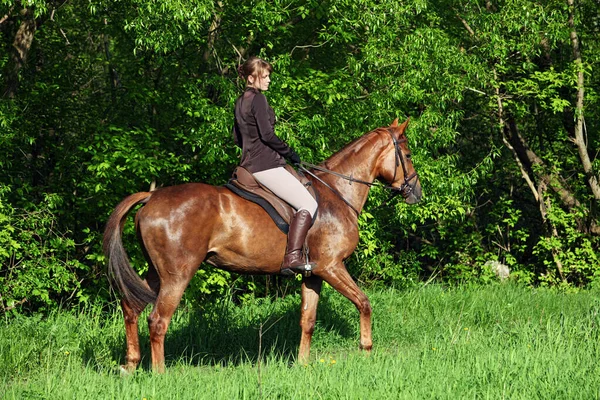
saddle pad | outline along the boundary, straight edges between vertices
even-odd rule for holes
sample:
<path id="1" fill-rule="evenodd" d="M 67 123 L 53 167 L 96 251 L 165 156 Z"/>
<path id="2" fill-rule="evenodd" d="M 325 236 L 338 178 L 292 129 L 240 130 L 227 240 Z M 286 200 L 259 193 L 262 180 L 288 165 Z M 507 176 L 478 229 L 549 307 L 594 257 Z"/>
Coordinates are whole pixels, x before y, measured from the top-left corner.
<path id="1" fill-rule="evenodd" d="M 275 223 L 278 228 L 285 234 L 287 235 L 289 230 L 289 225 L 276 210 L 271 204 L 261 197 L 250 192 L 244 190 L 230 183 L 228 183 L 223 186 L 242 198 L 243 198 L 259 205 L 265 210 Z"/>

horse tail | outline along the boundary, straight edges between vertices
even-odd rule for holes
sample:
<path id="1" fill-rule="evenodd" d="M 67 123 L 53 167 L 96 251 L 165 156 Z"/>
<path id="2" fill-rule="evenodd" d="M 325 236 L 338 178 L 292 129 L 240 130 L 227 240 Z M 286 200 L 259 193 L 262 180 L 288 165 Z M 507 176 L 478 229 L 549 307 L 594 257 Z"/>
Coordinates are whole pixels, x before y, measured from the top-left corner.
<path id="1" fill-rule="evenodd" d="M 130 210 L 136 205 L 140 203 L 146 203 L 149 199 L 152 193 L 148 192 L 140 192 L 129 196 L 116 206 L 106 225 L 103 238 L 103 251 L 108 260 L 108 273 L 109 281 L 112 287 L 119 292 L 131 307 L 139 312 L 143 310 L 148 303 L 154 303 L 157 296 L 141 278 L 131 266 L 123 245 L 121 236 L 126 217 Z"/>

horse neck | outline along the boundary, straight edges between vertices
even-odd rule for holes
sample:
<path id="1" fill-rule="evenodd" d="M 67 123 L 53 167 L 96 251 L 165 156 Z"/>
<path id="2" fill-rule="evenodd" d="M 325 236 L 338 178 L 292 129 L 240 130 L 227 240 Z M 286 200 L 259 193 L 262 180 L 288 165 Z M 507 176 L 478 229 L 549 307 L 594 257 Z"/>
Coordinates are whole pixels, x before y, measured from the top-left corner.
<path id="1" fill-rule="evenodd" d="M 380 130 L 375 130 L 364 135 L 351 143 L 338 152 L 333 155 L 322 164 L 325 168 L 350 177 L 357 180 L 366 182 L 373 183 L 378 174 L 379 162 L 380 157 L 387 147 L 381 138 L 382 136 Z M 361 183 L 355 182 L 327 173 L 321 173 L 319 177 L 331 186 L 347 201 L 352 205 L 354 209 L 360 212 L 365 204 L 369 192 L 370 186 Z"/>

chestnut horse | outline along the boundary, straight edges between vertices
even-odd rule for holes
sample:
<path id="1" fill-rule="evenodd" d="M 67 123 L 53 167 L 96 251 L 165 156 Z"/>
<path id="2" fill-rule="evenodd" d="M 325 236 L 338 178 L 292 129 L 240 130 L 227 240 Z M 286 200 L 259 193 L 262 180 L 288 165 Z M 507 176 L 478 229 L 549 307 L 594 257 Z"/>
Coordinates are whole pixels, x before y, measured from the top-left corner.
<path id="1" fill-rule="evenodd" d="M 117 206 L 108 220 L 103 241 L 111 283 L 122 296 L 121 304 L 124 314 L 127 346 L 125 371 L 133 371 L 141 359 L 138 335 L 138 316 L 148 303 L 154 303 L 154 307 L 148 318 L 153 370 L 164 372 L 164 340 L 171 319 L 187 286 L 203 261 L 228 271 L 247 274 L 278 274 L 286 247 L 286 235 L 280 231 L 261 207 L 236 195 L 225 188 L 199 183 L 190 183 L 130 195 Z M 309 177 L 318 195 L 319 203 L 318 216 L 307 237 L 311 261 L 317 263 L 311 276 L 303 277 L 300 325 L 302 331 L 297 361 L 303 363 L 309 360 L 310 344 L 315 324 L 317 307 L 323 280 L 355 304 L 360 314 L 360 348 L 370 350 L 372 346 L 370 302 L 348 273 L 343 262 L 355 249 L 359 241 L 358 214 L 365 203 L 371 186 L 379 179 L 389 183 L 388 188 L 401 194 L 409 205 L 421 199 L 421 185 L 413 166 L 405 135 L 408 119 L 399 127 L 397 118 L 389 127 L 375 129 L 350 143 L 323 163 L 309 171 Z M 144 281 L 131 267 L 122 243 L 121 234 L 128 212 L 139 203 L 145 204 L 136 214 L 136 231 L 150 267 Z"/>

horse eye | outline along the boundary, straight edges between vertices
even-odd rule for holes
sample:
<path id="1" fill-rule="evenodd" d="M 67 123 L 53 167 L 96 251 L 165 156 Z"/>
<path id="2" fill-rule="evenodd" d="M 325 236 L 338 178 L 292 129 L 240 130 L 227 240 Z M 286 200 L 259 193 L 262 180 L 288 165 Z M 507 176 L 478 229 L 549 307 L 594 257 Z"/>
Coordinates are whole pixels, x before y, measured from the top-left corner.
<path id="1" fill-rule="evenodd" d="M 412 153 L 411 155 L 410 153 L 406 155 L 406 158 L 410 160 L 412 157 Z"/>

